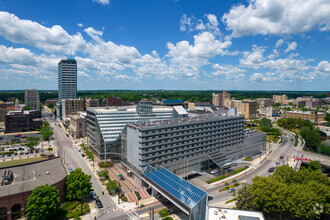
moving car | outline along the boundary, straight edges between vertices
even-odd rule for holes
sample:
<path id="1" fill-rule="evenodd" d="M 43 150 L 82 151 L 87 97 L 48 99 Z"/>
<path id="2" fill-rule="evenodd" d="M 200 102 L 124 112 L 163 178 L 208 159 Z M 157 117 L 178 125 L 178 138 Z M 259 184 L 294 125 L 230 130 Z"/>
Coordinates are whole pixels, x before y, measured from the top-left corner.
<path id="1" fill-rule="evenodd" d="M 208 196 L 208 201 L 212 200 L 214 198 L 212 196 Z"/>
<path id="2" fill-rule="evenodd" d="M 284 159 L 284 156 L 280 156 L 280 159 Z"/>
<path id="3" fill-rule="evenodd" d="M 101 199 L 96 199 L 96 206 L 99 208 L 103 208 L 103 205 L 101 201 L 99 200 Z"/>

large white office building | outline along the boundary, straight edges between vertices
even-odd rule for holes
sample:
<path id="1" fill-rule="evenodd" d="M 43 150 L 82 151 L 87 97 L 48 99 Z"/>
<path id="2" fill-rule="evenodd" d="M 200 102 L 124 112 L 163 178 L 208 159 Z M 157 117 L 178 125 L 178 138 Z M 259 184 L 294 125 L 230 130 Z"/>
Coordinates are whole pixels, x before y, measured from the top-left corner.
<path id="1" fill-rule="evenodd" d="M 37 89 L 26 89 L 25 92 L 25 106 L 29 107 L 32 110 L 40 110 L 40 102 L 39 93 Z"/>
<path id="2" fill-rule="evenodd" d="M 120 158 L 122 152 L 120 135 L 127 124 L 132 123 L 152 121 L 156 121 L 174 118 L 175 117 L 186 117 L 187 113 L 182 106 L 167 107 L 163 106 L 153 106 L 151 101 L 141 101 L 137 106 L 111 106 L 105 107 L 87 108 L 86 125 L 86 129 L 88 141 L 88 144 L 98 157 L 103 158 Z"/>
<path id="3" fill-rule="evenodd" d="M 263 133 L 255 132 L 247 134 L 244 130 L 244 116 L 230 116 L 222 114 L 211 114 L 201 116 L 150 122 L 140 122 L 127 125 L 127 132 L 122 134 L 122 161 L 137 173 L 142 172 L 145 167 L 149 165 L 155 167 L 161 166 L 177 174 L 188 173 L 191 171 L 196 171 L 207 170 L 211 162 L 222 169 L 240 158 L 253 155 L 262 152 L 266 146 L 266 135 Z"/>
<path id="4" fill-rule="evenodd" d="M 61 60 L 58 64 L 58 96 L 57 111 L 57 115 L 61 120 L 62 118 L 62 105 L 63 99 L 76 99 L 77 97 L 77 61 L 73 59 L 69 59 L 65 60 Z"/>

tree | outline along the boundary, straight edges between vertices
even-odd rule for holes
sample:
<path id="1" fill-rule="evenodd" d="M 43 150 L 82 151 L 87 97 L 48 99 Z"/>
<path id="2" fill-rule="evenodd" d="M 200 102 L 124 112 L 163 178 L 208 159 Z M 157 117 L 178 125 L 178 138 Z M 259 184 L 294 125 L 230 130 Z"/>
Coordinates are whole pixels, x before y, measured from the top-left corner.
<path id="1" fill-rule="evenodd" d="M 262 127 L 272 127 L 272 125 L 271 120 L 266 118 L 261 118 L 263 119 L 259 120 L 259 125 Z"/>
<path id="2" fill-rule="evenodd" d="M 44 125 L 41 130 L 41 133 L 43 140 L 49 140 L 49 138 L 53 135 L 53 131 L 51 130 L 50 125 L 48 122 L 44 122 Z"/>
<path id="3" fill-rule="evenodd" d="M 48 108 L 53 109 L 54 108 L 54 104 L 53 103 L 49 103 L 47 106 Z"/>
<path id="4" fill-rule="evenodd" d="M 115 180 L 109 180 L 107 184 L 106 182 L 106 189 L 110 192 L 108 193 L 113 192 L 118 192 L 120 187 L 119 183 Z"/>
<path id="5" fill-rule="evenodd" d="M 81 199 L 81 194 L 83 194 L 83 197 L 86 198 L 90 195 L 91 187 L 92 185 L 90 179 L 91 181 L 91 176 L 86 174 L 79 168 L 80 169 L 75 169 L 74 171 L 69 174 L 66 180 L 66 198 L 71 201 L 77 201 Z"/>
<path id="6" fill-rule="evenodd" d="M 31 110 L 31 108 L 27 106 L 25 106 L 21 109 L 26 110 Z"/>
<path id="7" fill-rule="evenodd" d="M 39 145 L 39 139 L 40 141 L 39 137 L 29 137 L 27 138 L 27 142 L 26 146 L 30 148 L 31 150 L 31 148 L 36 146 Z"/>
<path id="8" fill-rule="evenodd" d="M 276 171 L 270 177 L 255 177 L 252 181 L 252 185 L 247 185 L 238 191 L 236 206 L 239 209 L 263 211 L 267 215 L 273 216 L 271 218 L 282 217 L 304 219 L 317 219 L 321 216 L 315 212 L 314 208 L 317 203 L 324 207 L 324 214 L 330 214 L 330 207 L 328 202 L 330 195 L 330 182 L 327 177 L 322 174 L 318 171 L 312 171 L 312 169 L 303 169 L 296 171 L 292 168 L 284 164 L 283 166 L 277 167 Z"/>
<path id="9" fill-rule="evenodd" d="M 308 168 L 309 168 L 313 170 L 314 171 L 320 171 L 322 167 L 321 166 L 319 161 L 311 161 L 310 163 L 309 161 Z"/>
<path id="10" fill-rule="evenodd" d="M 306 145 L 306 146 L 311 148 L 312 150 L 316 151 L 318 146 L 319 146 L 321 142 L 320 139 L 320 134 L 318 129 L 311 129 L 308 127 L 302 127 L 300 130 L 300 135 L 305 139 Z"/>
<path id="11" fill-rule="evenodd" d="M 28 198 L 26 202 L 26 210 L 25 208 L 27 220 L 28 219 L 30 219 L 35 220 L 33 219 L 44 220 L 51 219 L 58 213 L 60 206 L 60 202 L 59 191 L 54 186 L 50 186 L 46 184 L 47 185 L 42 185 L 37 187 L 33 190 L 31 194 Z"/>

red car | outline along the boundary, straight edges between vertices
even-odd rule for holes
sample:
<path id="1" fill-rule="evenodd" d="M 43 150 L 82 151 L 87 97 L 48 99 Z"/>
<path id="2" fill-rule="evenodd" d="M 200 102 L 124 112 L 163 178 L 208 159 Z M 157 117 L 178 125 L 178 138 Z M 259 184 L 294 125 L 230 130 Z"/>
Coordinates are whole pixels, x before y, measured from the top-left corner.
<path id="1" fill-rule="evenodd" d="M 82 157 L 85 157 L 85 154 L 81 154 Z"/>
<path id="2" fill-rule="evenodd" d="M 34 153 L 33 152 L 33 150 L 30 150 L 30 154 Z"/>
<path id="3" fill-rule="evenodd" d="M 36 153 L 39 153 L 39 151 L 40 150 L 36 149 Z"/>

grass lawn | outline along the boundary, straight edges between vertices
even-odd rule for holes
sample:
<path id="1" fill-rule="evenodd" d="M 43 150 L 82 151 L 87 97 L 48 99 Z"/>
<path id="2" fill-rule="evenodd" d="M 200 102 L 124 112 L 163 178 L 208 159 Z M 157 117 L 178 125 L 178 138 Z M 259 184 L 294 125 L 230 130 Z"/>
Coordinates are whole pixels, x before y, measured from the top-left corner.
<path id="1" fill-rule="evenodd" d="M 42 161 L 40 160 L 45 160 L 45 158 L 39 157 L 31 157 L 33 158 L 20 159 L 12 160 L 1 162 L 2 157 L 0 160 L 0 168 L 3 167 L 14 166 L 18 165 L 25 164 L 33 162 Z"/>

